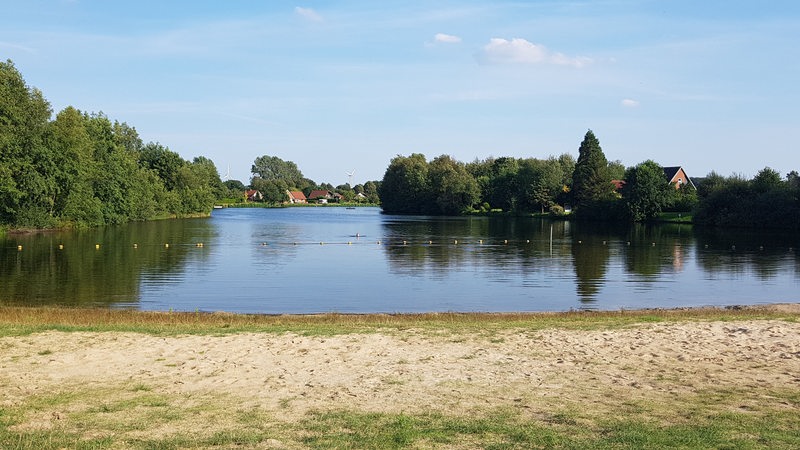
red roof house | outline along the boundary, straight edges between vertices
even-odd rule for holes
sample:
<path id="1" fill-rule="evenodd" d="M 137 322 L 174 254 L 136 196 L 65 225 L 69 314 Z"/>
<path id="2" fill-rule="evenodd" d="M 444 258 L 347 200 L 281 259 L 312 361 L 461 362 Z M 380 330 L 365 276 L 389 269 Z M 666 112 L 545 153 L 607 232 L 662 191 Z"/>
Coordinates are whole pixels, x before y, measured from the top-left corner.
<path id="1" fill-rule="evenodd" d="M 288 191 L 287 189 L 288 201 L 288 202 L 293 204 L 300 203 L 307 203 L 307 199 L 303 192 L 299 191 Z"/>

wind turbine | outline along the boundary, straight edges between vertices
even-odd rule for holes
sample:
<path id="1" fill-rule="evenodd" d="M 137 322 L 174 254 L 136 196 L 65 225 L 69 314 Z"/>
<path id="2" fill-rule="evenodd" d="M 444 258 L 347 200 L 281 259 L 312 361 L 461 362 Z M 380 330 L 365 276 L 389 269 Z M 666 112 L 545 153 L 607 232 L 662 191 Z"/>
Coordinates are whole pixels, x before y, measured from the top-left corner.
<path id="1" fill-rule="evenodd" d="M 224 177 L 223 176 L 223 181 L 227 181 L 230 180 L 230 166 L 228 163 L 227 171 Z"/>
<path id="2" fill-rule="evenodd" d="M 346 174 L 348 177 L 348 182 L 351 188 L 353 187 L 353 178 L 355 171 L 355 169 L 351 170 L 353 171 L 347 172 L 346 170 Z"/>

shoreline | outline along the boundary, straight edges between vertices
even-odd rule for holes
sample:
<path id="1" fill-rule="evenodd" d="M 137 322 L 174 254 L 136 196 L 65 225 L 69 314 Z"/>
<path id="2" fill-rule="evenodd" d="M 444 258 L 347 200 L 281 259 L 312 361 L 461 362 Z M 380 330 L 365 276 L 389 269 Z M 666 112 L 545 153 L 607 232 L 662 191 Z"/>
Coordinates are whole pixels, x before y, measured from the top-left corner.
<path id="1" fill-rule="evenodd" d="M 800 426 L 800 303 L 767 306 L 601 313 L 487 314 L 270 316 L 248 316 L 223 313 L 139 313 L 131 311 L 97 311 L 0 307 L 0 447 L 8 448 L 488 448 L 796 448 Z"/>

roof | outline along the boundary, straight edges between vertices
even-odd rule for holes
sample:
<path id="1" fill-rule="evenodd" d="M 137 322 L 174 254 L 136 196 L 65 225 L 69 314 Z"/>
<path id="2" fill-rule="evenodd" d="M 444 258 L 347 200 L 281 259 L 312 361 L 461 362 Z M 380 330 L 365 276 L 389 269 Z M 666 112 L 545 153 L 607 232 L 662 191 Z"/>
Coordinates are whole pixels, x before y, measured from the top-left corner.
<path id="1" fill-rule="evenodd" d="M 326 190 L 312 190 L 308 196 L 307 198 L 309 199 L 324 198 L 329 198 L 331 194 L 330 191 Z"/>
<path id="2" fill-rule="evenodd" d="M 696 186 L 683 168 L 682 170 L 682 166 L 673 166 L 669 167 L 663 167 L 664 174 L 668 182 L 672 182 L 679 171 L 683 170 L 686 180 L 682 182 L 688 184 L 694 188 Z"/>
<path id="3" fill-rule="evenodd" d="M 675 166 L 671 167 L 663 167 L 664 174 L 667 179 L 667 181 L 671 181 L 675 176 L 680 169 L 681 171 L 681 166 Z"/>
<path id="4" fill-rule="evenodd" d="M 291 198 L 297 200 L 306 200 L 306 198 L 302 191 L 289 191 L 288 193 L 290 197 Z"/>

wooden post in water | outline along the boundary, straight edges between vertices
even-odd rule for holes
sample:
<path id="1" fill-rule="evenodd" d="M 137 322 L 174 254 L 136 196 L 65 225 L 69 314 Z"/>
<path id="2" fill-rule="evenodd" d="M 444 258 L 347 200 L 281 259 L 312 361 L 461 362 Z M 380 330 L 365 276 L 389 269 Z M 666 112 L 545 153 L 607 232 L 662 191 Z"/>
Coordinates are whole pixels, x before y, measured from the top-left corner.
<path id="1" fill-rule="evenodd" d="M 550 227 L 550 239 L 549 243 L 550 249 L 550 254 L 552 257 L 553 251 L 553 226 L 551 222 Z"/>

